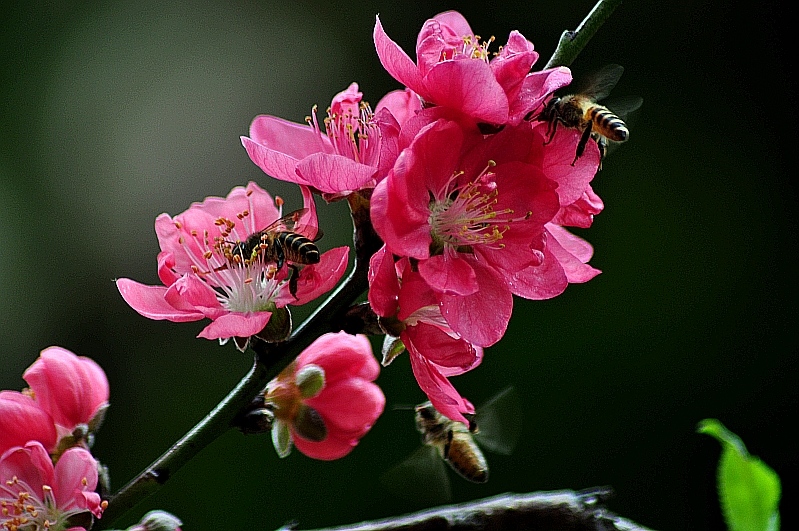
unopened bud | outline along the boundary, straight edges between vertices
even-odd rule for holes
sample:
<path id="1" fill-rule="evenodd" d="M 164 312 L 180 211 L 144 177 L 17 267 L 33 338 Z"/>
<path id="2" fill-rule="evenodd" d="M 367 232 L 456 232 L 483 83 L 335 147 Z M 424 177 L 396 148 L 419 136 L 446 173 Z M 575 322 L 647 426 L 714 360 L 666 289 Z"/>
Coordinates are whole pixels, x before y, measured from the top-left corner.
<path id="1" fill-rule="evenodd" d="M 179 519 L 170 513 L 160 510 L 154 510 L 147 513 L 138 524 L 128 529 L 128 531 L 179 531 L 182 523 Z"/>

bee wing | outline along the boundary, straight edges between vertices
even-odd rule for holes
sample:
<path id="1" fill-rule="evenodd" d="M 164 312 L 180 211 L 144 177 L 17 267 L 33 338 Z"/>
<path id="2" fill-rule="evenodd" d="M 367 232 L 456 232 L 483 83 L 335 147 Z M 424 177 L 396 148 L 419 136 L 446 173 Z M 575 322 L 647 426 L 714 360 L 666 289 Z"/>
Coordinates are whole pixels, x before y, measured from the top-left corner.
<path id="1" fill-rule="evenodd" d="M 643 103 L 643 99 L 638 96 L 625 96 L 627 97 L 615 98 L 602 103 L 609 109 L 620 118 L 624 120 L 629 127 L 629 119 L 630 115 L 639 109 Z"/>
<path id="2" fill-rule="evenodd" d="M 422 446 L 401 462 L 387 471 L 380 477 L 380 481 L 392 494 L 410 501 L 416 501 L 423 500 L 432 504 L 448 503 L 452 498 L 450 481 L 443 461 L 434 447 L 428 446 Z"/>
<path id="3" fill-rule="evenodd" d="M 476 421 L 478 429 L 474 436 L 477 442 L 486 449 L 502 455 L 510 455 L 517 445 L 521 432 L 522 411 L 518 395 L 510 385 L 498 393 L 476 411 Z"/>
<path id="4" fill-rule="evenodd" d="M 310 209 L 302 208 L 291 212 L 274 221 L 260 232 L 287 231 L 294 231 L 299 222 L 300 218 Z"/>
<path id="5" fill-rule="evenodd" d="M 597 101 L 606 97 L 616 85 L 623 73 L 624 69 L 621 65 L 615 64 L 608 64 L 596 72 L 586 77 L 584 81 L 580 85 L 581 89 L 577 92 Z"/>

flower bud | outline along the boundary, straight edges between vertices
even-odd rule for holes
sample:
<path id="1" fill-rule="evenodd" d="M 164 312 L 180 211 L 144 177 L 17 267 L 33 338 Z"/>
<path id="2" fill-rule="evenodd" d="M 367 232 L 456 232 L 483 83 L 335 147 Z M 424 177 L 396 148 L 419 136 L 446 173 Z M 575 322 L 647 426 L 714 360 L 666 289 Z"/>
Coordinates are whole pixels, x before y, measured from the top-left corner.
<path id="1" fill-rule="evenodd" d="M 160 510 L 154 510 L 147 513 L 138 524 L 128 529 L 128 531 L 181 531 L 179 526 L 183 523 L 176 517 L 168 512 Z"/>
<path id="2" fill-rule="evenodd" d="M 41 352 L 40 357 L 24 372 L 23 377 L 28 383 L 36 401 L 43 410 L 49 413 L 56 425 L 60 436 L 70 436 L 77 426 L 85 424 L 96 430 L 102 418 L 109 396 L 109 385 L 105 373 L 97 363 L 87 357 L 80 357 L 65 349 L 58 347 L 49 347 Z"/>

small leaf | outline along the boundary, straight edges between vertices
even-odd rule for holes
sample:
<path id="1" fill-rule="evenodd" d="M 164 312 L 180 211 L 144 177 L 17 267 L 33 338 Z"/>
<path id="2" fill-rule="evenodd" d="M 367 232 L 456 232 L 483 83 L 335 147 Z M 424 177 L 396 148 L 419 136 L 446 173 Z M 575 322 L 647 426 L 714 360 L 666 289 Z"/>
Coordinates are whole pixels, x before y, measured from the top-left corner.
<path id="1" fill-rule="evenodd" d="M 698 424 L 697 431 L 715 437 L 722 444 L 722 454 L 719 462 L 717 482 L 721 506 L 728 528 L 732 531 L 779 531 L 779 518 L 778 505 L 781 493 L 780 479 L 772 469 L 756 457 L 749 455 L 742 440 L 723 426 L 717 419 L 705 419 Z"/>

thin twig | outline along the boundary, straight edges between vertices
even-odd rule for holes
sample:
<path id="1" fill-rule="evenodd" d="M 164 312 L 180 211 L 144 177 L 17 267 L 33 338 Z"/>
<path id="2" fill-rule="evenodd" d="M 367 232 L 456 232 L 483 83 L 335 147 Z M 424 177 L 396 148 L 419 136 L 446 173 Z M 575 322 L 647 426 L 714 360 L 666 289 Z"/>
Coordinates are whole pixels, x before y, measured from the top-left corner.
<path id="1" fill-rule="evenodd" d="M 557 48 L 544 69 L 553 68 L 559 66 L 569 66 L 615 9 L 621 4 L 621 0 L 599 0 L 575 31 L 564 31 L 560 38 Z"/>
<path id="2" fill-rule="evenodd" d="M 579 492 L 569 490 L 518 494 L 506 494 L 462 504 L 443 506 L 407 515 L 346 526 L 318 529 L 313 531 L 488 531 L 493 530 L 558 531 L 652 531 L 647 528 L 613 514 L 604 509 L 600 504 L 612 493 L 608 487 Z M 282 527 L 279 531 L 297 530 L 295 526 Z"/>

